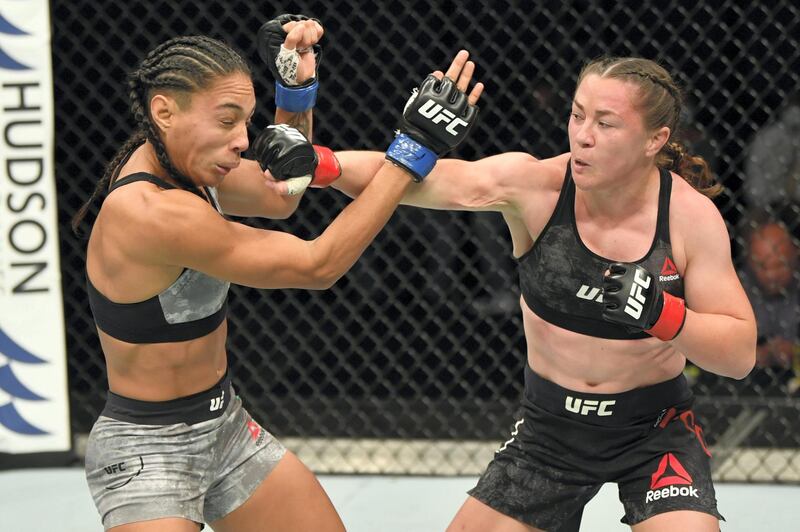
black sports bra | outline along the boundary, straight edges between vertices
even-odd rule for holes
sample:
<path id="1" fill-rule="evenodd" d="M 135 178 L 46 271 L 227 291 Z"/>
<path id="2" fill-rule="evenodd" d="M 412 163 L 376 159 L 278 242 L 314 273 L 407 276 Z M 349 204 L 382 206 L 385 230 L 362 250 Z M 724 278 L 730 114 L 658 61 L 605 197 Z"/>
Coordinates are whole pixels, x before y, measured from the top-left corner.
<path id="1" fill-rule="evenodd" d="M 172 284 L 159 294 L 141 302 L 131 303 L 117 303 L 110 300 L 97 290 L 86 274 L 89 302 L 97 327 L 112 337 L 131 343 L 152 343 L 185 341 L 204 336 L 217 328 L 226 317 L 229 282 L 216 279 L 201 272 L 186 268 Z M 118 179 L 108 193 L 120 187 L 134 182 L 147 181 L 165 189 L 175 189 L 173 185 L 151 174 L 140 172 Z M 217 202 L 214 189 L 206 188 L 211 203 L 217 211 L 221 212 Z"/>
<path id="2" fill-rule="evenodd" d="M 591 252 L 580 239 L 574 213 L 575 187 L 568 164 L 563 186 L 554 213 L 531 249 L 518 259 L 518 268 L 523 299 L 533 312 L 546 321 L 568 330 L 596 337 L 614 339 L 638 339 L 651 337 L 645 332 L 632 332 L 624 326 L 611 323 L 602 319 L 602 278 L 610 263 L 616 262 Z M 683 281 L 675 266 L 672 254 L 669 231 L 669 208 L 672 180 L 670 172 L 661 168 L 656 231 L 650 248 L 644 257 L 635 262 L 657 276 L 664 290 L 675 296 L 683 297 Z"/>

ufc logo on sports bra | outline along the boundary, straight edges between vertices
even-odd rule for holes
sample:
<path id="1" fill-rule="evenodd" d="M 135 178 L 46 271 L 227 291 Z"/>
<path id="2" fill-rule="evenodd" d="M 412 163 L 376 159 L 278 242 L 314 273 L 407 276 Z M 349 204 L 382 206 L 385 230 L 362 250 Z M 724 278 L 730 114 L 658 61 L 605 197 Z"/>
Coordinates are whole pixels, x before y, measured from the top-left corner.
<path id="1" fill-rule="evenodd" d="M 597 416 L 609 416 L 613 415 L 611 408 L 616 402 L 615 400 L 608 400 L 602 401 L 586 399 L 575 398 L 571 396 L 566 396 L 565 406 L 566 410 L 575 413 L 586 416 L 595 411 Z"/>
<path id="2" fill-rule="evenodd" d="M 442 108 L 442 106 L 429 99 L 418 109 L 419 113 L 430 120 L 435 124 L 442 122 L 450 123 L 445 129 L 449 133 L 454 136 L 459 133 L 454 129 L 459 125 L 466 126 L 467 122 L 457 117 L 450 111 Z"/>
<path id="3" fill-rule="evenodd" d="M 641 270 L 636 270 L 633 284 L 631 285 L 630 294 L 627 300 L 624 312 L 635 319 L 639 319 L 643 310 L 643 303 L 647 300 L 643 291 L 649 288 L 652 278 L 648 274 L 644 279 L 640 277 Z"/>

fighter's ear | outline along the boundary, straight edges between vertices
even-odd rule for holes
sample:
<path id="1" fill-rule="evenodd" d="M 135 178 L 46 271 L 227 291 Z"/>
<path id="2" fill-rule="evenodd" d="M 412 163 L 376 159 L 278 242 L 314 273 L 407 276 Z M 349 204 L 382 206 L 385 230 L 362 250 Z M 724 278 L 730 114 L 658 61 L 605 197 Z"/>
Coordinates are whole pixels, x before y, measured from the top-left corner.
<path id="1" fill-rule="evenodd" d="M 167 94 L 161 93 L 155 93 L 150 101 L 150 113 L 151 119 L 156 127 L 161 130 L 167 130 L 172 126 L 175 115 L 178 109 L 178 103 L 175 98 Z"/>
<path id="2" fill-rule="evenodd" d="M 670 128 L 664 126 L 657 129 L 651 134 L 646 146 L 646 155 L 649 157 L 653 157 L 659 152 L 669 139 L 671 134 Z"/>

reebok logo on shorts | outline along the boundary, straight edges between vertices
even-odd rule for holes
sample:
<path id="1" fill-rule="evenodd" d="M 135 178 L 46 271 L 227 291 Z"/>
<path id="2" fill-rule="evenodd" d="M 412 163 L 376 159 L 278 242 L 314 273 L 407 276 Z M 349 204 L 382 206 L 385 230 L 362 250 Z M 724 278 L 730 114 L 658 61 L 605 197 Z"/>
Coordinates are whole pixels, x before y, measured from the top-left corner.
<path id="1" fill-rule="evenodd" d="M 647 503 L 662 499 L 674 497 L 678 496 L 699 498 L 698 490 L 691 485 L 693 481 L 691 476 L 675 456 L 673 453 L 666 453 L 662 458 L 657 469 L 652 475 L 650 489 L 646 494 L 645 502 Z"/>
<path id="2" fill-rule="evenodd" d="M 680 276 L 677 271 L 677 269 L 673 261 L 667 256 L 664 261 L 659 277 L 659 282 L 665 282 L 677 280 L 681 277 Z"/>
<path id="3" fill-rule="evenodd" d="M 266 432 L 261 428 L 259 424 L 254 421 L 255 420 L 250 419 L 247 423 L 247 428 L 250 433 L 251 437 L 258 447 L 263 443 L 266 436 Z"/>

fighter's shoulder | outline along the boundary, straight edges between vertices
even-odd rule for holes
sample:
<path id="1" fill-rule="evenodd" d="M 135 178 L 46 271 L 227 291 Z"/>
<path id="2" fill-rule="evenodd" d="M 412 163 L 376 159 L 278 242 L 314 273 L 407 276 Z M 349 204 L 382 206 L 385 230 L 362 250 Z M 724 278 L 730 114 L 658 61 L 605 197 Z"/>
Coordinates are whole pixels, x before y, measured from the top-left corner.
<path id="1" fill-rule="evenodd" d="M 167 237 L 176 231 L 181 231 L 188 226 L 197 229 L 207 220 L 221 219 L 211 205 L 196 195 L 186 190 L 178 189 L 165 189 L 145 181 L 128 184 L 110 193 L 103 202 L 98 220 L 108 227 L 114 227 L 130 236 L 135 236 L 134 240 L 147 241 Z"/>
<path id="2" fill-rule="evenodd" d="M 507 180 L 528 188 L 551 189 L 560 189 L 565 173 L 569 158 L 569 154 L 564 154 L 551 158 L 539 159 L 526 152 L 509 152 L 494 157 L 493 165 L 496 173 Z"/>
<path id="3" fill-rule="evenodd" d="M 673 183 L 670 201 L 670 226 L 677 230 L 682 238 L 688 242 L 727 235 L 727 230 L 722 215 L 712 199 L 697 190 L 681 176 L 672 173 Z"/>
<path id="4" fill-rule="evenodd" d="M 718 216 L 719 212 L 713 201 L 707 196 L 700 192 L 681 176 L 672 172 L 673 181 L 671 198 L 670 202 L 671 210 L 677 213 L 682 214 L 714 215 Z"/>

